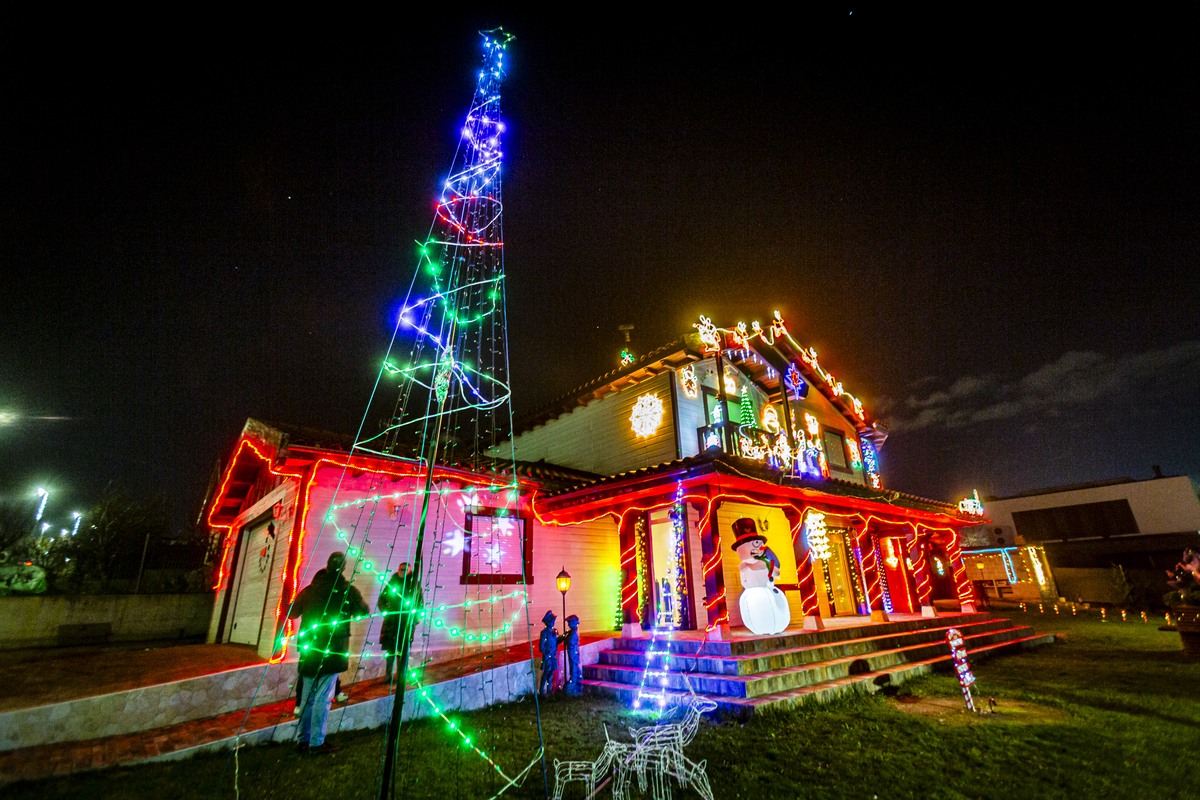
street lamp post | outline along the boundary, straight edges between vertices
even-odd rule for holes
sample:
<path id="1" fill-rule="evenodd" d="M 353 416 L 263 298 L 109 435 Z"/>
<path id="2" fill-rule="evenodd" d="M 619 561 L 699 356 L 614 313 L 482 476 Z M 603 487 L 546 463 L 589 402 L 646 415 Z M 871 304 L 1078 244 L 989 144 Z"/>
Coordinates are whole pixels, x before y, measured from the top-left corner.
<path id="1" fill-rule="evenodd" d="M 49 496 L 49 491 L 39 486 L 36 490 L 36 494 L 39 499 L 39 503 L 35 515 L 35 523 L 40 522 L 42 519 Z"/>
<path id="2" fill-rule="evenodd" d="M 567 625 L 566 618 L 565 598 L 571 583 L 571 576 L 565 571 L 565 564 L 563 568 L 556 577 L 556 583 L 558 590 L 562 593 L 563 601 L 563 612 L 562 621 L 564 636 L 563 635 L 564 651 L 564 686 L 571 675 L 570 655 L 569 650 L 566 645 L 566 633 Z"/>

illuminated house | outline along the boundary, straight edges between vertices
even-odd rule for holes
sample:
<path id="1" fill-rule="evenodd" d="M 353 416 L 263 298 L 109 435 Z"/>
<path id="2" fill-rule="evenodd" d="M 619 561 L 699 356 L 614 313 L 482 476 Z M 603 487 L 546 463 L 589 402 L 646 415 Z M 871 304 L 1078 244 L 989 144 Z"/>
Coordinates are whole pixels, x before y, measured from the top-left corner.
<path id="1" fill-rule="evenodd" d="M 876 451 L 886 436 L 886 427 L 872 421 L 860 401 L 820 364 L 815 350 L 797 344 L 778 315 L 765 329 L 757 323 L 722 329 L 703 316 L 693 333 L 580 388 L 517 424 L 512 441 L 494 454 L 527 463 L 543 462 L 606 476 L 539 495 L 532 504 L 539 523 L 569 527 L 577 525 L 611 525 L 619 541 L 623 632 L 631 636 L 666 613 L 677 628 L 707 630 L 712 638 L 728 638 L 731 627 L 742 626 L 740 557 L 733 551 L 736 522 L 749 519 L 776 557 L 779 574 L 774 587 L 784 591 L 793 626 L 820 629 L 824 617 L 867 614 L 879 622 L 890 612 L 933 613 L 933 606 L 974 611 L 973 597 L 959 547 L 959 529 L 981 522 L 974 510 L 886 490 Z"/>
<path id="2" fill-rule="evenodd" d="M 419 514 L 423 472 L 412 457 L 349 456 L 351 437 L 251 419 L 247 422 L 205 503 L 204 520 L 224 539 L 208 642 L 248 644 L 273 661 L 294 657 L 294 624 L 286 619 L 289 604 L 335 549 L 348 553 L 346 572 L 373 611 L 386 578 L 404 561 L 409 561 Z M 432 662 L 527 642 L 524 594 L 529 595 L 535 641 L 543 609 L 562 607 L 554 577 L 568 561 L 579 590 L 571 593 L 570 612 L 580 616 L 584 631 L 613 630 L 619 586 L 617 541 L 611 525 L 587 524 L 573 526 L 568 537 L 535 521 L 529 503 L 537 492 L 552 491 L 594 475 L 542 465 L 507 465 L 500 472 L 437 468 L 424 549 L 424 596 L 433 606 L 413 650 Z M 350 679 L 380 674 L 379 618 L 352 626 Z"/>
<path id="3" fill-rule="evenodd" d="M 742 625 L 743 563 L 732 549 L 736 530 L 751 530 L 770 548 L 790 630 L 822 628 L 824 619 L 844 615 L 886 620 L 889 613 L 933 614 L 933 608 L 975 610 L 959 547 L 959 530 L 982 521 L 968 509 L 887 490 L 876 452 L 887 430 L 776 320 L 766 327 L 719 329 L 706 320 L 691 334 L 582 387 L 517 424 L 513 440 L 495 449 L 490 468 L 438 467 L 423 560 L 425 597 L 432 605 L 415 647 L 431 662 L 525 643 L 546 609 L 562 609 L 553 577 L 565 566 L 574 579 L 567 606 L 588 633 L 614 630 L 635 636 L 655 622 L 725 640 Z M 208 641 L 244 643 L 277 660 L 294 655 L 287 606 L 333 550 L 349 550 L 348 572 L 373 610 L 386 577 L 411 556 L 424 472 L 411 456 L 353 455 L 349 437 L 249 420 L 205 503 L 205 521 L 224 538 Z M 352 670 L 379 673 L 378 620 L 354 627 Z"/>

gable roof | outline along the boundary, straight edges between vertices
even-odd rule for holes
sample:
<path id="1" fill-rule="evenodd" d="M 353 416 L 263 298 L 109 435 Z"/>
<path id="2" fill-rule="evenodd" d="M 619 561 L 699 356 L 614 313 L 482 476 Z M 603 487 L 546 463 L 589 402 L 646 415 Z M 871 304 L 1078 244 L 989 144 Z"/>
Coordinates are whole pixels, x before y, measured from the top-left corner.
<path id="1" fill-rule="evenodd" d="M 877 449 L 881 448 L 888 435 L 888 424 L 869 417 L 855 397 L 844 391 L 840 382 L 820 366 L 814 349 L 801 347 L 791 336 L 779 316 L 770 327 L 770 336 L 755 323 L 755 333 L 747 333 L 744 323 L 734 330 L 716 328 L 703 316 L 701 328 L 707 323 L 706 336 L 697 331 L 654 350 L 629 364 L 607 373 L 557 398 L 516 420 L 513 430 L 514 437 L 547 423 L 595 400 L 669 370 L 675 370 L 713 355 L 711 337 L 716 336 L 724 358 L 772 396 L 782 395 L 782 377 L 793 364 L 805 380 L 819 391 L 860 434 L 870 439 Z"/>

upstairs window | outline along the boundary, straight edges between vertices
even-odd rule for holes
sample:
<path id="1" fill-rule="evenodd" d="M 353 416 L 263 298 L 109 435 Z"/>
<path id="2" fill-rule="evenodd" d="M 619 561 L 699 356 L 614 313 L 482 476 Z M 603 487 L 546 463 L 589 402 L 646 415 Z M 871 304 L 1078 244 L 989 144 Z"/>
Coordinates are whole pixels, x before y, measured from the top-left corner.
<path id="1" fill-rule="evenodd" d="M 844 435 L 838 431 L 825 429 L 822 432 L 826 455 L 830 469 L 849 474 L 851 471 L 848 460 Z"/>

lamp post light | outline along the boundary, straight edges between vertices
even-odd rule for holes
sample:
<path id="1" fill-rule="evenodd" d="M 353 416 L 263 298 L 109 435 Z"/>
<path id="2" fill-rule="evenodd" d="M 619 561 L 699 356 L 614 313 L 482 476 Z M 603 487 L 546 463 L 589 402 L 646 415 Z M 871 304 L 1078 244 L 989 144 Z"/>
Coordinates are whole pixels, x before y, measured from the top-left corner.
<path id="1" fill-rule="evenodd" d="M 76 511 L 71 513 L 74 521 L 72 529 L 70 533 L 73 537 L 78 531 L 81 523 L 82 516 L 81 512 Z"/>
<path id="2" fill-rule="evenodd" d="M 36 490 L 36 494 L 40 499 L 39 505 L 35 514 L 35 523 L 41 521 L 49 496 L 49 491 L 39 486 Z"/>
<path id="3" fill-rule="evenodd" d="M 566 621 L 565 598 L 571 583 L 571 576 L 565 571 L 565 564 L 563 568 L 556 577 L 556 585 L 558 589 L 562 594 L 563 600 L 563 613 L 562 620 L 564 636 L 563 635 L 564 653 L 565 657 L 564 662 L 564 686 L 570 675 L 570 657 L 569 650 L 566 645 L 566 636 L 565 636 L 567 625 Z"/>

